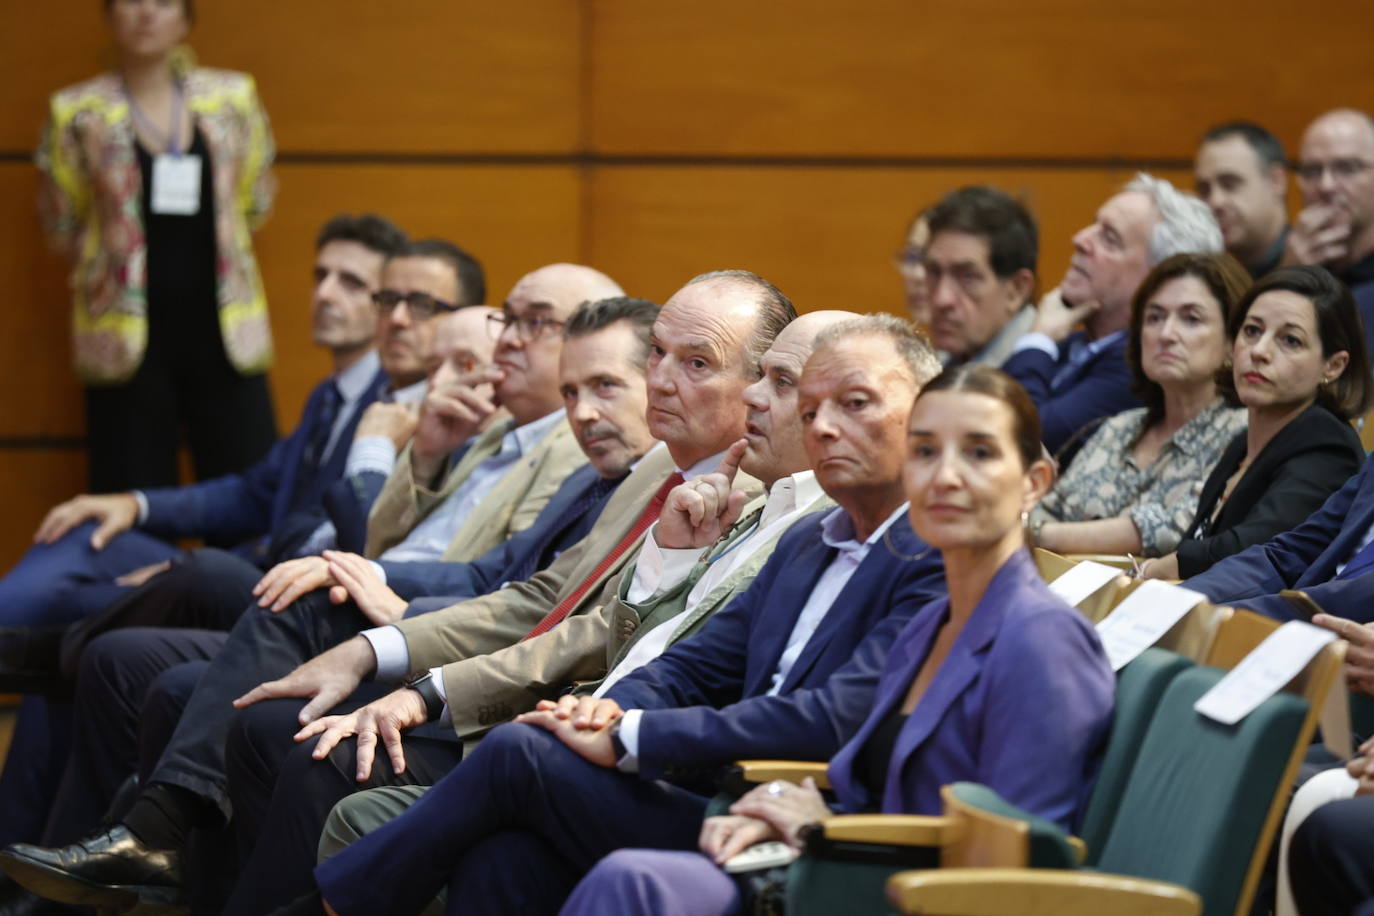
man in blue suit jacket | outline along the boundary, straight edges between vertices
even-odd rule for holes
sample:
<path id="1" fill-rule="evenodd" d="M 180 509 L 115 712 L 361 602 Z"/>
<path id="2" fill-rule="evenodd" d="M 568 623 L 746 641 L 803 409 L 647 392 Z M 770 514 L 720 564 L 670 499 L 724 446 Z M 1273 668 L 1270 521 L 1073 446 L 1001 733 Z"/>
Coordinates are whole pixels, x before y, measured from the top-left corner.
<path id="1" fill-rule="evenodd" d="M 865 682 L 870 697 L 888 647 L 904 621 L 944 592 L 941 557 L 921 542 L 907 523 L 901 479 L 907 413 L 917 391 L 936 371 L 933 354 L 891 316 L 870 316 L 821 334 L 803 375 L 799 401 L 806 447 L 819 482 L 841 508 L 800 521 L 786 534 L 750 588 L 699 631 L 616 683 L 604 698 L 559 701 L 567 720 L 548 710 L 526 716 L 550 731 L 518 723 L 498 727 L 464 761 L 404 814 L 353 844 L 315 871 L 325 899 L 341 913 L 370 912 L 385 893 L 388 905 L 418 911 L 453 877 L 452 892 L 497 913 L 519 898 L 523 908 L 553 912 L 581 873 L 608 851 L 627 845 L 693 848 L 707 799 L 683 785 L 651 779 L 672 776 L 696 788 L 703 769 L 760 749 L 825 760 L 866 715 L 850 686 Z M 630 710 L 608 728 L 597 726 L 626 706 Z"/>
<path id="2" fill-rule="evenodd" d="M 1321 508 L 1298 527 L 1223 560 L 1183 584 L 1208 596 L 1214 602 L 1242 606 L 1283 621 L 1300 617 L 1295 607 L 1277 593 L 1285 589 L 1303 590 L 1328 613 L 1364 623 L 1374 621 L 1374 505 L 1374 457 L 1369 458 L 1358 473 L 1326 501 Z"/>
<path id="3" fill-rule="evenodd" d="M 1074 235 L 1071 264 L 1059 287 L 1042 298 L 1032 330 L 1018 342 L 1002 368 L 1025 387 L 1040 411 L 1044 444 L 1066 464 L 1093 423 L 1137 405 L 1124 355 L 1134 293 L 1152 267 L 1177 252 L 1209 253 L 1222 251 L 1223 238 L 1213 216 L 1202 201 L 1178 191 L 1168 182 L 1142 173 L 1100 208 L 1093 224 Z"/>

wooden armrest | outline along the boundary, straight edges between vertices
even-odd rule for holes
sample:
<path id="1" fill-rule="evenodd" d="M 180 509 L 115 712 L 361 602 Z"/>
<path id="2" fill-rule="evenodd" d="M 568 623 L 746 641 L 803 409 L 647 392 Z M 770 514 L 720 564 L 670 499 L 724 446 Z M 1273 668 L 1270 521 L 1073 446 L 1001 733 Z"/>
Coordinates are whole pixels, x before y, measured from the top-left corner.
<path id="1" fill-rule="evenodd" d="M 862 814 L 858 815 L 836 815 L 820 821 L 826 839 L 839 842 L 857 842 L 890 845 L 936 847 L 949 843 L 955 838 L 956 822 L 953 818 L 938 816 Z"/>
<path id="2" fill-rule="evenodd" d="M 828 763 L 821 762 L 775 760 L 743 760 L 735 762 L 746 781 L 756 783 L 768 782 L 776 779 L 800 784 L 804 778 L 810 776 L 821 790 L 830 788 L 828 777 Z"/>
<path id="3" fill-rule="evenodd" d="M 1189 889 L 1163 882 L 1071 870 L 966 868 L 900 872 L 887 881 L 887 898 L 903 913 L 948 916 L 1090 916 L 1109 912 L 1115 916 L 1199 916 L 1202 900 Z"/>
<path id="4" fill-rule="evenodd" d="M 1086 861 L 1087 851 L 1087 847 L 1085 841 L 1076 836 L 1070 835 L 1065 837 L 1066 842 L 1068 843 L 1074 854 L 1077 863 L 1081 865 Z"/>
<path id="5" fill-rule="evenodd" d="M 1125 555 L 1109 554 L 1085 554 L 1068 554 L 1064 555 L 1066 559 L 1074 563 L 1088 561 L 1121 569 L 1129 572 L 1133 567 L 1130 557 Z"/>

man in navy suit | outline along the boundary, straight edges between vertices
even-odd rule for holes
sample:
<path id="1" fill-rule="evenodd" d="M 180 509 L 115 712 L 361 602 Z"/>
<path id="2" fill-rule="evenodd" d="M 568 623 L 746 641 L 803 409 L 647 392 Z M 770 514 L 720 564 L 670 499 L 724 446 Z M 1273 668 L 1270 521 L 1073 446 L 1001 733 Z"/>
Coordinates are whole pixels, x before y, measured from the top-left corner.
<path id="1" fill-rule="evenodd" d="M 1187 587 L 1203 593 L 1216 603 L 1240 605 L 1280 620 L 1299 619 L 1299 611 L 1277 592 L 1292 588 L 1304 591 L 1329 614 L 1363 623 L 1374 622 L 1374 463 L 1372 456 L 1350 480 L 1301 525 L 1217 563 L 1205 572 L 1184 582 Z"/>
<path id="2" fill-rule="evenodd" d="M 937 367 L 929 348 L 905 324 L 887 316 L 869 316 L 822 334 L 802 376 L 799 403 L 807 450 L 819 481 L 840 508 L 799 522 L 786 534 L 751 587 L 702 629 L 615 684 L 602 699 L 566 700 L 523 718 L 543 728 L 518 723 L 502 726 L 404 814 L 350 846 L 315 871 L 324 899 L 340 913 L 373 912 L 384 893 L 387 905 L 417 911 L 445 887 L 479 910 L 553 912 L 584 870 L 611 850 L 628 845 L 693 849 L 707 799 L 681 784 L 652 780 L 667 776 L 696 788 L 704 769 L 756 751 L 826 759 L 867 712 L 853 698 L 871 693 L 896 628 L 945 589 L 940 558 L 909 529 L 901 481 L 907 416 L 916 393 Z"/>
<path id="3" fill-rule="evenodd" d="M 1130 372 L 1124 357 L 1132 302 L 1136 290 L 1152 267 L 1173 254 L 1221 252 L 1223 244 L 1221 232 L 1204 202 L 1179 191 L 1168 182 L 1142 173 L 1100 207 L 1093 224 L 1074 235 L 1071 264 L 1059 287 L 1042 297 L 1031 331 L 1019 340 L 1002 368 L 1026 388 L 1039 409 L 1045 445 L 1065 464 L 1095 422 L 1139 404 L 1131 389 Z"/>

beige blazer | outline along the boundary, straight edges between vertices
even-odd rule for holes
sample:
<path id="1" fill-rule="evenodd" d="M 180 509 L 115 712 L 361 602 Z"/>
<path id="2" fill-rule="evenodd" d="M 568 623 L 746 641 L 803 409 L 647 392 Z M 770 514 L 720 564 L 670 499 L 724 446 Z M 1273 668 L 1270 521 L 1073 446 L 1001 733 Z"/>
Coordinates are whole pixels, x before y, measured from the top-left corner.
<path id="1" fill-rule="evenodd" d="M 561 624 L 533 640 L 522 639 L 542 618 L 589 576 L 626 533 L 675 467 L 666 448 L 659 448 L 644 458 L 613 495 L 588 534 L 533 577 L 490 594 L 397 623 L 408 647 L 411 669 L 417 670 L 441 665 L 454 729 L 460 737 L 472 738 L 534 706 L 538 700 L 556 696 L 568 683 L 604 676 L 609 625 L 600 609 L 616 595 L 621 575 L 637 552 L 637 547 L 601 573 L 581 601 Z M 760 482 L 740 474 L 735 483 L 752 497 L 763 491 Z"/>
<path id="2" fill-rule="evenodd" d="M 570 474 L 587 461 L 569 424 L 561 421 L 526 455 L 508 469 L 489 493 L 477 504 L 452 537 L 442 559 L 453 562 L 469 562 L 533 524 L 537 516 Z M 507 419 L 492 424 L 482 433 L 436 491 L 414 482 L 408 448 L 399 457 L 397 467 L 386 483 L 369 516 L 367 555 L 373 558 L 403 540 L 412 529 L 469 478 L 475 468 L 499 451 L 501 440 L 514 421 Z"/>

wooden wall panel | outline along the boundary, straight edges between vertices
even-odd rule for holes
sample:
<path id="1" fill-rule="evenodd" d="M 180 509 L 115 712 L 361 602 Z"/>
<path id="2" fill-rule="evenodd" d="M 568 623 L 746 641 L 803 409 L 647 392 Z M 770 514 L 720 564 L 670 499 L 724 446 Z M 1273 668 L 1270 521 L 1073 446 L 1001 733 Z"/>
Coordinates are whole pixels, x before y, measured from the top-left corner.
<path id="1" fill-rule="evenodd" d="M 26 163 L 0 163 L 0 316 L 4 324 L 0 336 L 0 391 L 4 406 L 0 414 L 0 436 L 65 437 L 82 435 L 84 422 L 79 393 L 80 388 L 70 369 L 70 310 L 64 261 L 49 250 L 38 229 L 35 206 L 37 183 L 35 170 Z"/>
<path id="2" fill-rule="evenodd" d="M 203 64 L 247 71 L 255 75 L 284 150 L 424 152 L 564 152 L 577 145 L 580 127 L 581 5 L 563 0 L 531 0 L 502 4 L 353 0 L 218 0 L 198 5 L 200 19 L 189 40 Z M 49 93 L 109 66 L 109 41 L 97 0 L 28 3 L 6 0 L 0 14 L 0 150 L 30 149 L 35 143 Z"/>
<path id="3" fill-rule="evenodd" d="M 890 263 L 913 214 L 949 190 L 970 183 L 990 183 L 1023 197 L 1036 213 L 1040 227 L 1042 288 L 1055 285 L 1068 265 L 1071 235 L 1091 220 L 1098 206 L 1133 174 L 1130 170 L 845 168 L 623 167 L 599 167 L 591 174 L 590 262 L 610 272 L 631 292 L 661 301 L 694 274 L 711 269 L 739 267 L 755 270 L 781 286 L 803 311 L 826 308 L 905 313 L 899 278 Z M 1187 180 L 1186 172 L 1156 172 L 1175 181 Z"/>
<path id="4" fill-rule="evenodd" d="M 1129 0 L 1108 4 L 1093 0 L 926 0 L 876 0 L 839 4 L 826 0 L 795 0 L 786 4 L 739 0 L 711 0 L 646 7 L 635 0 L 593 0 L 593 146 L 616 154 L 847 155 L 966 157 L 1190 157 L 1197 134 L 1213 121 L 1245 116 L 1262 120 L 1290 143 L 1313 114 L 1334 104 L 1370 103 L 1368 39 L 1374 14 L 1364 0 L 1335 0 L 1320 7 L 1323 26 L 1317 39 L 1312 8 L 1284 0 Z"/>
<path id="5" fill-rule="evenodd" d="M 314 237 L 319 227 L 335 213 L 374 211 L 394 220 L 414 237 L 439 236 L 460 244 L 483 263 L 487 275 L 489 299 L 499 302 L 520 275 L 542 264 L 560 260 L 578 260 L 581 251 L 579 178 L 575 168 L 554 166 L 490 166 L 304 165 L 279 167 L 280 204 L 256 241 L 268 294 L 279 355 L 271 375 L 282 429 L 293 426 L 310 388 L 329 370 L 327 356 L 310 343 L 309 299 Z"/>

